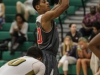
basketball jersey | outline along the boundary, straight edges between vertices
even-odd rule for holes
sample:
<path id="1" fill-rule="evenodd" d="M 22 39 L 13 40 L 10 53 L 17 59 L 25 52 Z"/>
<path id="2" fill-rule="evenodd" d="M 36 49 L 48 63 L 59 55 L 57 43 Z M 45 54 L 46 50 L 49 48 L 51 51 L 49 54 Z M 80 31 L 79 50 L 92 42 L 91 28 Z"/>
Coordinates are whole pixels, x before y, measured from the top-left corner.
<path id="1" fill-rule="evenodd" d="M 39 69 L 36 68 L 38 67 L 35 67 L 34 68 L 37 69 L 37 71 L 37 72 L 35 72 L 36 70 L 35 70 L 33 71 L 33 65 L 35 65 L 34 64 L 39 66 L 40 68 L 42 64 L 44 67 L 44 64 L 36 59 L 32 58 L 34 57 L 23 56 L 25 57 L 21 57 L 17 59 L 12 60 L 8 62 L 3 66 L 0 68 L 0 75 L 37 75 L 35 73 L 40 72 L 38 71 L 41 69 L 37 68 Z M 40 75 L 44 75 L 42 74 L 37 74 Z M 37 64 L 35 64 L 36 62 Z M 40 63 L 38 63 L 38 62 L 39 62 Z"/>
<path id="2" fill-rule="evenodd" d="M 47 32 L 44 31 L 41 25 L 41 21 L 42 15 L 38 16 L 36 21 L 37 27 L 37 42 L 40 49 L 43 50 L 48 51 L 52 53 L 56 56 L 56 55 L 58 51 L 59 43 L 59 39 L 56 25 L 55 25 L 53 21 L 52 23 L 52 27 L 51 31 L 47 33 Z"/>

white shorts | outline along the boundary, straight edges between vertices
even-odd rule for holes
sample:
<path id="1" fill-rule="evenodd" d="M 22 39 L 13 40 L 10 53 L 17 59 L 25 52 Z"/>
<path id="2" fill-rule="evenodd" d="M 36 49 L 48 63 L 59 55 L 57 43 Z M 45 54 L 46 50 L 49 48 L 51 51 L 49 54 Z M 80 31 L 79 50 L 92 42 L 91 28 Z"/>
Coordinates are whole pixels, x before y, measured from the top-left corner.
<path id="1" fill-rule="evenodd" d="M 37 11 L 31 6 L 27 5 L 24 4 L 19 1 L 19 2 L 21 6 L 22 12 L 25 12 L 23 11 L 28 10 L 30 15 L 36 15 Z"/>

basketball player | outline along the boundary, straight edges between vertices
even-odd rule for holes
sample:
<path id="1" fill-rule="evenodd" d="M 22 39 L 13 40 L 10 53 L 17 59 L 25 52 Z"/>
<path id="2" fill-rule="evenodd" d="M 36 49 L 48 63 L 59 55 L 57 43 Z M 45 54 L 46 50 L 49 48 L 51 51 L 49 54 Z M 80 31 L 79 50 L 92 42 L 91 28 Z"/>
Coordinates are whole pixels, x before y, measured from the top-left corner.
<path id="1" fill-rule="evenodd" d="M 38 32 L 37 42 L 40 49 L 42 50 L 43 54 L 43 63 L 45 64 L 46 68 L 45 75 L 51 75 L 49 74 L 53 73 L 53 75 L 59 75 L 58 69 L 57 66 L 56 55 L 58 51 L 59 43 L 59 41 L 57 29 L 55 24 L 53 20 L 58 17 L 68 8 L 69 4 L 69 0 L 59 0 L 59 1 L 58 5 L 51 10 L 50 11 L 50 6 L 48 2 L 46 1 L 48 0 L 33 0 L 33 6 L 37 11 L 39 15 L 37 18 L 36 22 L 37 26 L 37 34 Z"/>
<path id="2" fill-rule="evenodd" d="M 35 47 L 32 47 L 28 49 L 30 50 L 27 51 L 27 55 L 16 59 L 12 60 L 8 62 L 0 68 L 0 75 L 44 75 L 45 71 L 45 67 L 43 63 L 38 60 L 41 60 L 42 56 L 42 52 L 39 48 Z"/>
<path id="3" fill-rule="evenodd" d="M 90 41 L 89 46 L 90 50 L 100 59 L 100 39 L 99 41 L 100 37 L 100 33 L 98 34 Z M 100 67 L 98 71 L 95 75 L 100 75 Z"/>

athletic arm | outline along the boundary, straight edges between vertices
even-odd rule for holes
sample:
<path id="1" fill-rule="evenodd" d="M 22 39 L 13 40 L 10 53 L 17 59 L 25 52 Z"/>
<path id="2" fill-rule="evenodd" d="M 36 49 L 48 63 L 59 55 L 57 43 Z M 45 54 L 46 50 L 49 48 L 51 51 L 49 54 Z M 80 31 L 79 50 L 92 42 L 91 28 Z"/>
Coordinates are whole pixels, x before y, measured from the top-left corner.
<path id="1" fill-rule="evenodd" d="M 51 24 L 51 21 L 58 17 L 68 8 L 69 4 L 69 0 L 62 0 L 61 4 L 58 6 L 60 7 L 58 7 L 54 10 L 48 11 L 43 15 L 41 19 L 42 25 L 42 27 L 45 31 L 50 30 L 51 26 L 50 28 Z"/>
<path id="2" fill-rule="evenodd" d="M 45 65 L 41 62 L 38 62 L 34 63 L 32 67 L 33 67 L 33 70 L 36 75 L 44 75 L 45 71 Z"/>
<path id="3" fill-rule="evenodd" d="M 44 14 L 42 18 L 43 21 L 51 21 L 61 15 L 69 6 L 69 0 L 62 0 L 61 5 L 60 3 L 59 7 L 52 11 L 49 11 Z"/>
<path id="4" fill-rule="evenodd" d="M 89 48 L 100 60 L 100 49 L 97 47 L 100 46 L 100 40 L 99 42 L 100 37 L 100 33 L 94 37 L 90 42 L 88 46 L 89 46 Z"/>
<path id="5" fill-rule="evenodd" d="M 45 73 L 45 67 L 46 66 L 42 65 L 41 66 L 38 73 L 35 75 L 44 75 Z"/>

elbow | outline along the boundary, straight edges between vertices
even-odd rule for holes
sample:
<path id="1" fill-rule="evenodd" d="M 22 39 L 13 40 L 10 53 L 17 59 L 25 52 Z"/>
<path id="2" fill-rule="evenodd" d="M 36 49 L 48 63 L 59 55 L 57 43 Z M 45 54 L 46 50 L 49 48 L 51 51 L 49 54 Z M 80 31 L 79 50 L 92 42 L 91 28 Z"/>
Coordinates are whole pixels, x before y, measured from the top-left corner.
<path id="1" fill-rule="evenodd" d="M 95 46 L 90 42 L 88 45 L 88 48 L 91 49 L 93 48 L 91 47 Z"/>
<path id="2" fill-rule="evenodd" d="M 68 2 L 65 4 L 61 4 L 61 8 L 63 8 L 65 10 L 69 8 L 69 3 Z"/>
<path id="3" fill-rule="evenodd" d="M 69 4 L 68 2 L 65 6 L 65 9 L 68 9 L 69 8 Z"/>

